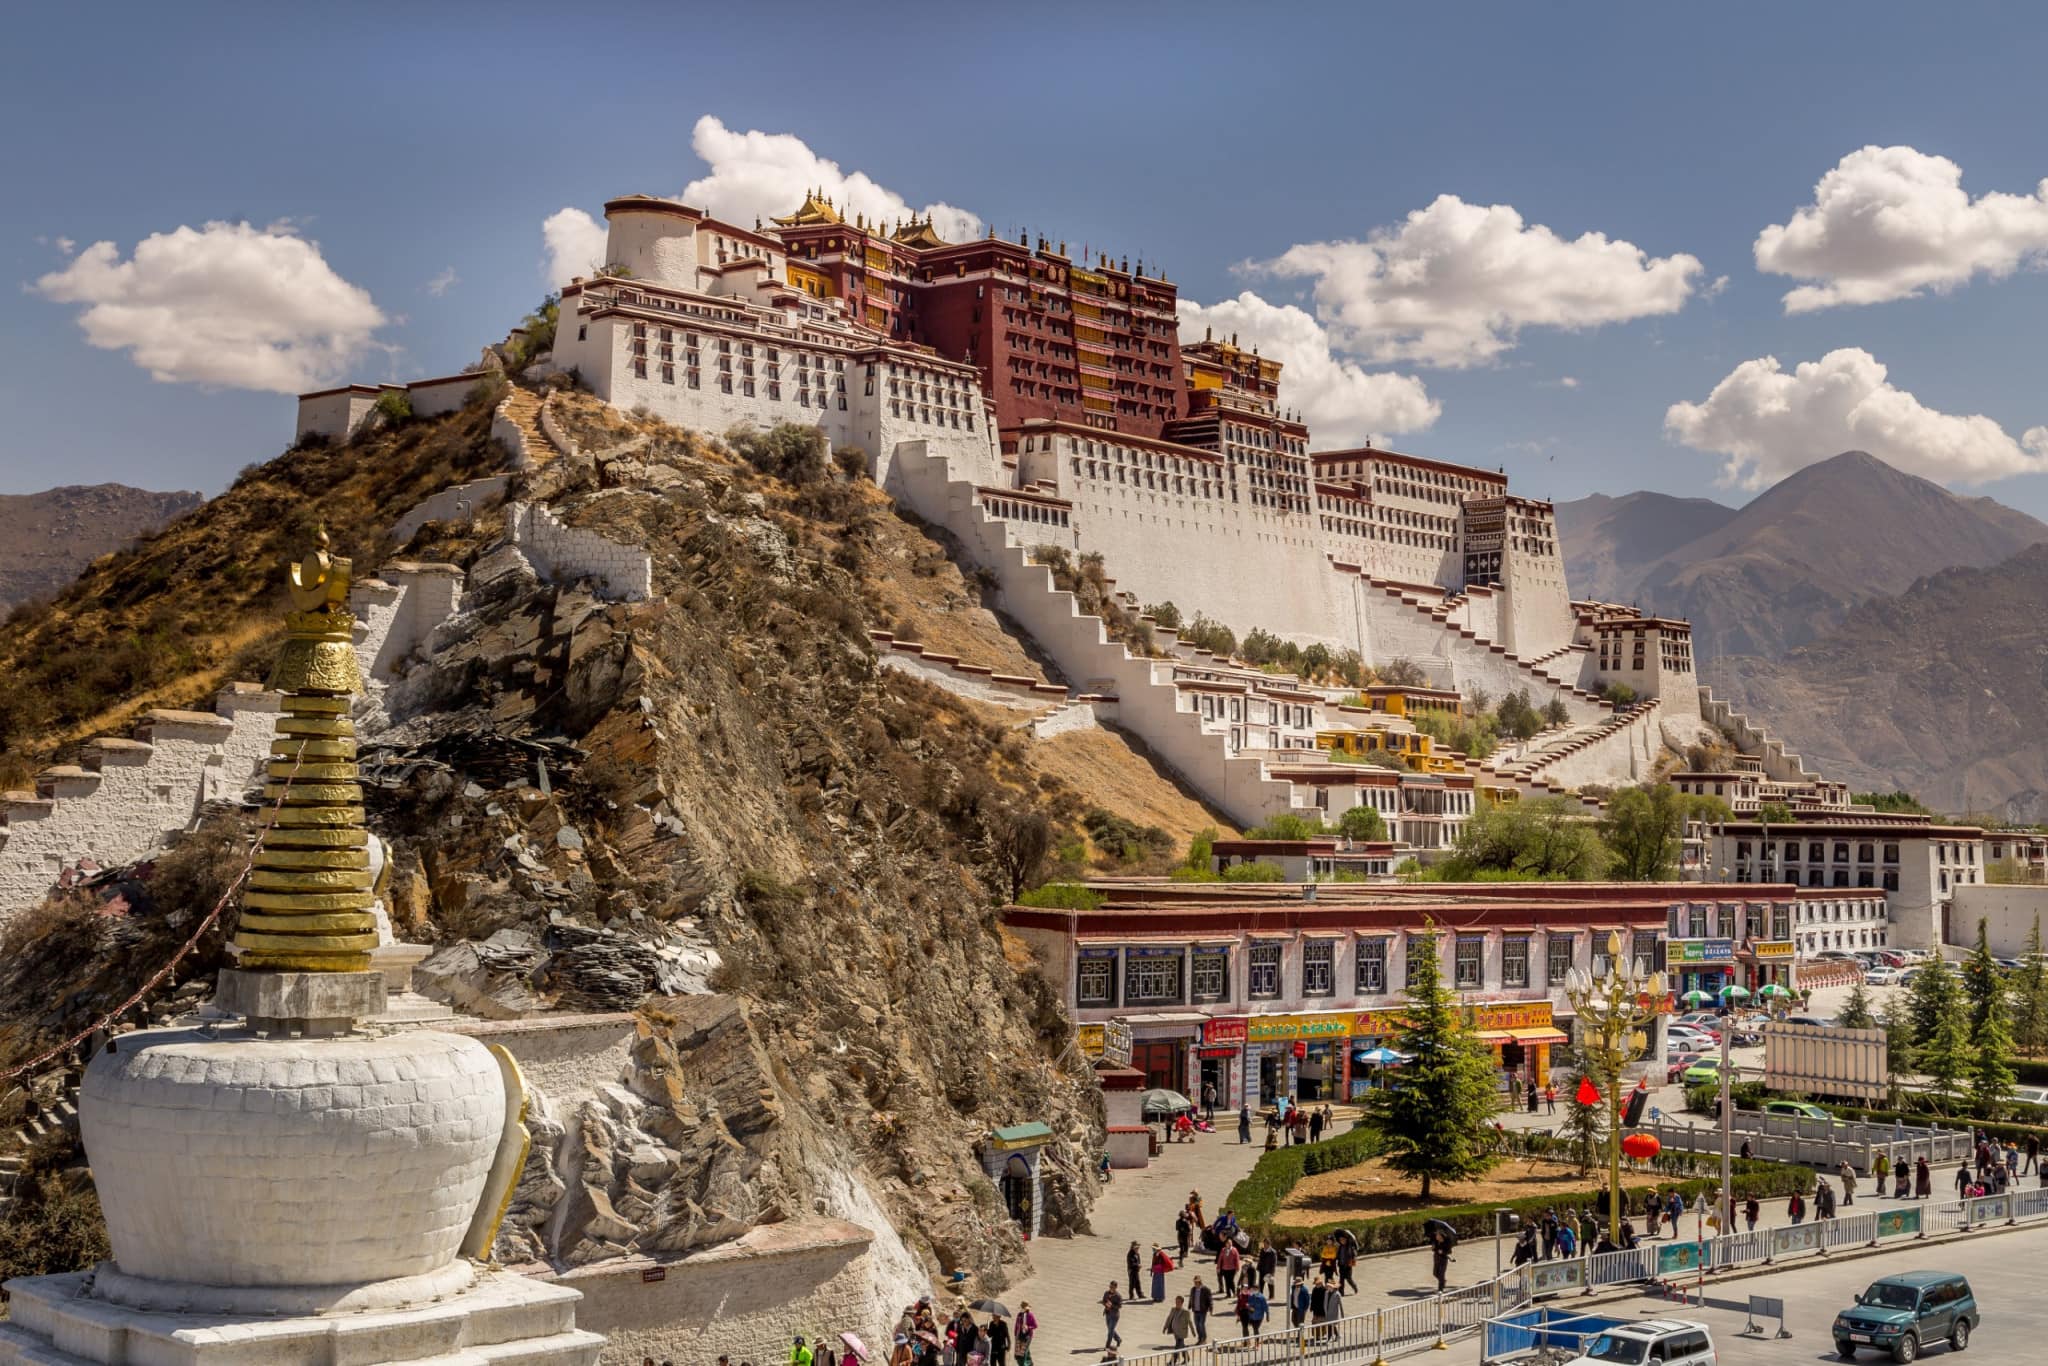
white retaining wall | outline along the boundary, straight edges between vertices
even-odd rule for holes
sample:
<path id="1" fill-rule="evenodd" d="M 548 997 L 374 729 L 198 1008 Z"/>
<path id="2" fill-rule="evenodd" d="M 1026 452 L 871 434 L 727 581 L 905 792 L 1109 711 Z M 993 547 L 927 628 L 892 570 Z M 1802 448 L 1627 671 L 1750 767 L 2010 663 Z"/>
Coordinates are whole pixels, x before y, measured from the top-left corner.
<path id="1" fill-rule="evenodd" d="M 588 579 L 595 582 L 600 596 L 616 600 L 642 600 L 652 595 L 652 556 L 592 532 L 566 526 L 546 506 L 514 501 L 508 510 L 507 527 L 510 541 L 527 557 L 541 576 L 557 583 Z"/>
<path id="2" fill-rule="evenodd" d="M 482 479 L 451 486 L 429 497 L 403 515 L 392 527 L 391 538 L 398 547 L 404 547 L 427 522 L 469 522 L 481 512 L 503 500 L 507 487 L 507 476 L 494 475 Z"/>

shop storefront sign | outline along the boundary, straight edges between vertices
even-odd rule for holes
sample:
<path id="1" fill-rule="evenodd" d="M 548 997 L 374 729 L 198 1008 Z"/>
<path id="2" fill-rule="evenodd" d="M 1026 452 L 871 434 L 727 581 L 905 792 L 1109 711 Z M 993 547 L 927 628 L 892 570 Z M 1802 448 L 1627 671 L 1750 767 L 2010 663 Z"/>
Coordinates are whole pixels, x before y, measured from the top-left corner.
<path id="1" fill-rule="evenodd" d="M 1791 941 L 1753 941 L 1750 947 L 1757 959 L 1789 959 L 1795 955 L 1795 943 Z"/>
<path id="2" fill-rule="evenodd" d="M 1735 956 L 1735 947 L 1733 939 L 1716 939 L 1667 940 L 1666 949 L 1666 965 L 1701 963 L 1733 963 Z"/>
<path id="3" fill-rule="evenodd" d="M 1203 1059 L 1230 1059 L 1238 1057 L 1240 1053 L 1240 1047 L 1233 1045 L 1226 1046 L 1204 1046 L 1199 1051 L 1199 1056 Z"/>
<path id="4" fill-rule="evenodd" d="M 1205 1045 L 1243 1044 L 1247 1039 L 1247 1020 L 1242 1017 L 1210 1018 L 1203 1025 L 1202 1040 Z"/>
<path id="5" fill-rule="evenodd" d="M 1091 1059 L 1097 1059 L 1102 1056 L 1104 1044 L 1104 1026 L 1100 1024 L 1081 1024 L 1076 1028 L 1076 1043 L 1083 1055 Z"/>
<path id="6" fill-rule="evenodd" d="M 1246 1040 L 1251 1043 L 1316 1039 L 1332 1039 L 1348 1037 L 1352 1029 L 1354 1017 L 1351 1013 L 1323 1013 L 1319 1014 L 1293 1014 L 1252 1017 L 1246 1021 Z"/>
<path id="7" fill-rule="evenodd" d="M 1129 1025 L 1118 1020 L 1104 1024 L 1081 1024 L 1076 1028 L 1076 1044 L 1085 1057 L 1106 1062 L 1113 1066 L 1124 1067 L 1129 1066 L 1132 1047 L 1132 1033 Z"/>

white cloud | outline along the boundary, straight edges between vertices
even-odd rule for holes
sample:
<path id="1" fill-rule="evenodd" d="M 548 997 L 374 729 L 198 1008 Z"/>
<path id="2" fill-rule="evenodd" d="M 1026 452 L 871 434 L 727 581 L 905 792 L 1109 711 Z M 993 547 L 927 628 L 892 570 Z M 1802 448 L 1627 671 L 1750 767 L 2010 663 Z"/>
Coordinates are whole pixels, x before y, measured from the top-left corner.
<path id="1" fill-rule="evenodd" d="M 1686 445 L 1727 456 L 1721 482 L 1748 489 L 1764 488 L 1808 465 L 1850 449 L 1861 449 L 1901 469 L 1938 482 L 1972 484 L 2048 469 L 2048 427 L 2032 427 L 2017 442 L 1989 417 L 1937 412 L 1887 381 L 1887 368 L 1861 348 L 1843 348 L 1785 373 L 1775 356 L 1745 361 L 1717 384 L 1703 403 L 1676 402 L 1666 411 L 1665 435 Z"/>
<path id="2" fill-rule="evenodd" d="M 1529 226 L 1511 205 L 1472 205 L 1446 193 L 1396 227 L 1377 229 L 1364 240 L 1302 244 L 1252 268 L 1283 276 L 1313 278 L 1316 312 L 1343 348 L 1380 361 L 1405 360 L 1452 368 L 1484 364 L 1512 347 L 1524 326 L 1583 328 L 1676 312 L 1688 300 L 1703 266 L 1688 253 L 1656 258 L 1630 243 L 1590 232 L 1568 241 L 1542 225 Z"/>
<path id="3" fill-rule="evenodd" d="M 1754 243 L 1755 262 L 1760 271 L 1817 282 L 1799 286 L 1783 296 L 1787 314 L 1836 306 L 1872 304 L 1957 288 L 1981 272 L 1997 278 L 2048 261 L 2048 179 L 2030 196 L 1991 192 L 1972 201 L 1961 185 L 1962 170 L 1956 162 L 1905 146 L 1866 146 L 1843 157 L 1816 185 L 1813 202 L 1799 209 L 1787 224 L 1766 226 Z"/>
<path id="4" fill-rule="evenodd" d="M 730 130 L 716 116 L 703 115 L 694 126 L 691 140 L 693 150 L 711 172 L 685 185 L 681 199 L 724 219 L 743 224 L 792 212 L 810 189 L 822 190 L 846 218 L 862 212 L 870 220 L 898 220 L 912 216 L 913 206 L 900 195 L 880 185 L 862 172 L 845 173 L 837 162 L 819 156 L 797 135 Z M 940 201 L 916 210 L 917 217 L 931 217 L 935 231 L 950 242 L 981 236 L 985 225 L 975 214 Z"/>
<path id="5" fill-rule="evenodd" d="M 431 296 L 440 297 L 461 281 L 455 269 L 451 266 L 444 268 L 425 284 L 424 288 Z"/>
<path id="6" fill-rule="evenodd" d="M 543 221 L 542 234 L 547 253 L 546 271 L 550 284 L 558 288 L 577 276 L 589 276 L 606 263 L 608 233 L 605 225 L 583 210 L 572 207 L 564 207 Z"/>
<path id="7" fill-rule="evenodd" d="M 50 300 L 84 306 L 78 320 L 91 346 L 126 351 L 157 380 L 296 393 L 333 381 L 356 359 L 377 345 L 373 333 L 388 321 L 365 290 L 343 279 L 325 262 L 317 244 L 292 234 L 239 223 L 209 222 L 199 230 L 186 226 L 143 239 L 125 261 L 112 241 L 95 242 L 60 270 L 44 275 L 30 288 Z"/>
<path id="8" fill-rule="evenodd" d="M 1558 381 L 1559 386 L 1566 389 L 1575 389 L 1580 387 L 1580 380 L 1573 376 L 1563 376 Z"/>
<path id="9" fill-rule="evenodd" d="M 1328 335 L 1310 314 L 1292 305 L 1275 305 L 1249 291 L 1207 307 L 1184 299 L 1178 304 L 1182 341 L 1199 341 L 1207 328 L 1224 337 L 1236 334 L 1238 344 L 1282 363 L 1280 402 L 1301 412 L 1318 447 L 1329 448 L 1359 443 L 1371 435 L 1418 431 L 1432 425 L 1441 414 L 1441 404 L 1429 396 L 1422 381 L 1412 376 L 1366 371 L 1355 362 L 1333 356 Z"/>

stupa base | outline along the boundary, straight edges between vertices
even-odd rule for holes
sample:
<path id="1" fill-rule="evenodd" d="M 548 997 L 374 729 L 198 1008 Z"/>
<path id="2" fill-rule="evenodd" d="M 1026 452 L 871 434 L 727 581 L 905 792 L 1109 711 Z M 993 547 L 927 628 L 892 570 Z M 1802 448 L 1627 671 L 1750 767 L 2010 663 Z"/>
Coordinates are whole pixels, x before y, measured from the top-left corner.
<path id="1" fill-rule="evenodd" d="M 480 1273 L 467 1289 L 433 1302 L 405 1308 L 299 1315 L 265 1315 L 135 1309 L 93 1296 L 91 1271 L 9 1280 L 10 1319 L 0 1325 L 0 1366 L 309 1366 L 332 1366 L 336 1363 L 414 1363 L 437 1366 L 595 1366 L 605 1342 L 600 1335 L 575 1328 L 576 1291 L 503 1271 Z"/>

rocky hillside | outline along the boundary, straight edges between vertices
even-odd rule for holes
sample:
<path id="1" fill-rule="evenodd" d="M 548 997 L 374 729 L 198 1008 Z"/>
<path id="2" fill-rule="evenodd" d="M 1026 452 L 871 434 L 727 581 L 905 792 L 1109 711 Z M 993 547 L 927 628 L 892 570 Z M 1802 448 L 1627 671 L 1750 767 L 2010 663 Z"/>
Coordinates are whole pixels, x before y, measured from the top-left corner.
<path id="1" fill-rule="evenodd" d="M 1557 514 L 1573 593 L 1636 603 L 1649 610 L 1692 620 L 1696 654 L 1708 682 L 1718 682 L 1717 661 L 1732 654 L 1774 657 L 1829 632 L 1859 602 L 1904 590 L 1918 578 L 1951 567 L 1992 565 L 2048 537 L 2048 525 L 1986 498 L 1963 497 L 1853 450 L 1808 467 L 1776 485 L 1737 511 L 1710 502 L 1642 494 L 1561 504 Z"/>
<path id="2" fill-rule="evenodd" d="M 991 1288 L 1025 1255 L 971 1152 L 989 1126 L 1044 1119 L 1056 1132 L 1047 1227 L 1084 1222 L 1100 1101 L 1054 994 L 1002 935 L 995 911 L 1021 866 L 1029 878 L 1110 856 L 1085 833 L 1101 809 L 1169 844 L 1213 820 L 1118 734 L 1098 729 L 1036 741 L 1018 711 L 967 701 L 879 662 L 870 631 L 926 636 L 969 658 L 1030 670 L 1032 652 L 982 602 L 978 584 L 862 477 L 835 469 L 800 432 L 730 448 L 563 395 L 559 410 L 585 450 L 616 446 L 629 426 L 650 439 L 628 458 L 559 460 L 521 478 L 521 492 L 574 526 L 653 553 L 655 597 L 620 603 L 541 579 L 488 518 L 460 538 L 431 523 L 408 552 L 467 567 L 470 597 L 437 651 L 385 694 L 389 724 L 363 741 L 371 825 L 395 847 L 389 906 L 401 935 L 437 946 L 421 973 L 454 1001 L 488 1015 L 636 1008 L 642 1025 L 627 1080 L 591 1102 L 546 1107 L 498 1252 L 563 1268 L 631 1251 L 674 1253 L 726 1241 L 751 1226 L 823 1212 L 884 1230 L 911 1273 L 970 1268 Z M 76 686 L 48 715 L 79 733 L 149 697 L 198 698 L 224 677 L 259 675 L 279 613 L 268 567 L 320 516 L 364 568 L 386 552 L 377 531 L 419 496 L 496 465 L 483 414 L 473 412 L 271 462 L 149 544 L 96 569 L 44 617 L 0 632 L 11 669 L 69 654 Z M 15 1057 L 94 1018 L 160 962 L 237 864 L 248 814 L 226 813 L 160 861 L 37 911 L 8 936 L 0 984 L 0 1053 Z M 84 666 L 139 623 L 190 652 L 131 688 Z M 229 918 L 180 977 L 210 972 Z M 24 759 L 50 752 L 39 727 L 16 736 Z"/>
<path id="3" fill-rule="evenodd" d="M 2026 821 L 2048 820 L 2048 625 L 2040 606 L 2048 600 L 2048 545 L 2036 545 L 1989 569 L 1950 569 L 1914 583 L 1901 593 L 1864 602 L 1848 612 L 1839 626 L 1777 660 L 1739 657 L 1714 661 L 1713 685 L 1742 711 L 1769 718 L 1770 728 L 1821 770 L 1862 790 L 1904 787 L 1938 810 L 1995 814 Z"/>
<path id="4" fill-rule="evenodd" d="M 92 561 L 164 526 L 204 501 L 197 492 L 155 492 L 112 483 L 90 486 L 64 486 L 33 494 L 0 496 L 0 612 L 29 601 L 50 596 L 65 587 Z"/>

